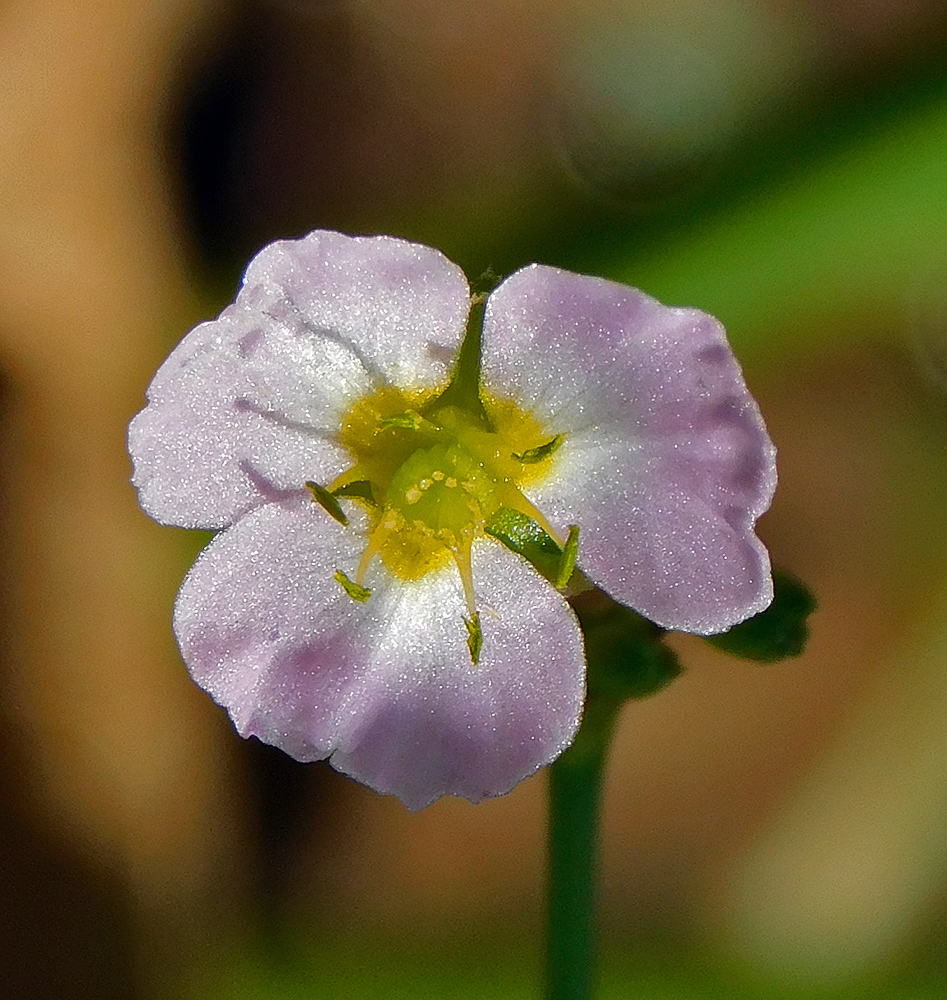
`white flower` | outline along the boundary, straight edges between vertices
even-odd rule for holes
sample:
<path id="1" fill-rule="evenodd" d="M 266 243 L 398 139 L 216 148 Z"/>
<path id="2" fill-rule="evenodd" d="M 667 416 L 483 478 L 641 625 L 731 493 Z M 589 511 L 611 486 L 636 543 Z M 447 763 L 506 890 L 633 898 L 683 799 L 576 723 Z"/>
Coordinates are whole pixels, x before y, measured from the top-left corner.
<path id="1" fill-rule="evenodd" d="M 196 681 L 229 711 L 239 732 L 276 745 L 300 760 L 321 760 L 416 809 L 449 792 L 475 800 L 503 793 L 558 755 L 572 741 L 583 708 L 585 667 L 581 633 L 567 601 L 534 567 L 486 532 L 492 518 L 512 509 L 564 544 L 571 526 L 579 526 L 578 567 L 593 583 L 662 626 L 707 634 L 720 631 L 766 607 L 772 595 L 768 556 L 752 529 L 775 487 L 774 450 L 718 322 L 697 310 L 666 308 L 636 289 L 535 264 L 511 275 L 486 301 L 479 366 L 476 336 L 464 341 L 471 299 L 463 272 L 433 249 L 387 237 L 357 238 L 316 231 L 301 240 L 273 243 L 252 260 L 235 303 L 187 335 L 158 372 L 128 435 L 142 507 L 161 523 L 221 530 L 190 571 L 176 602 L 174 626 L 184 658 Z"/>

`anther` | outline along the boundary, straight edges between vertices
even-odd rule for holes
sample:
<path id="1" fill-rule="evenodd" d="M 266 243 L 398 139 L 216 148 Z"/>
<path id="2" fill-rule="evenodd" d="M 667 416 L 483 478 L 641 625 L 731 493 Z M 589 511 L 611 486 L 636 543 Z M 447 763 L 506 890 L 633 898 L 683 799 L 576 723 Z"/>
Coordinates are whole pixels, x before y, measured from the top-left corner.
<path id="1" fill-rule="evenodd" d="M 525 464 L 532 464 L 539 463 L 552 454 L 559 448 L 565 438 L 562 434 L 558 434 L 546 443 L 538 447 L 526 450 L 522 453 L 513 452 L 512 457 L 518 461 Z"/>
<path id="2" fill-rule="evenodd" d="M 314 499 L 321 505 L 326 512 L 343 526 L 347 526 L 349 523 L 348 519 L 334 495 L 325 488 L 314 482 L 308 480 L 305 484 L 312 494 Z"/>
<path id="3" fill-rule="evenodd" d="M 348 596 L 354 600 L 363 603 L 367 601 L 371 594 L 371 590 L 362 586 L 359 584 L 350 580 L 342 570 L 337 570 L 334 576 L 335 580 L 342 586 Z"/>
<path id="4" fill-rule="evenodd" d="M 464 616 L 463 621 L 467 631 L 467 644 L 471 660 L 474 666 L 478 664 L 483 642 L 483 637 L 479 618 L 479 614 L 476 611 L 472 613 L 470 620 Z"/>

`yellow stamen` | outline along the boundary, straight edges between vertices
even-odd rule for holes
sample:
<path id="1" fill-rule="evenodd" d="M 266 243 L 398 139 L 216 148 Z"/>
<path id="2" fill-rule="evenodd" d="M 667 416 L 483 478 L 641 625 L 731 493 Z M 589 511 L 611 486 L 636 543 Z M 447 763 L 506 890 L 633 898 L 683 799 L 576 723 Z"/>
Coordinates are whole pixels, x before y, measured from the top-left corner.
<path id="1" fill-rule="evenodd" d="M 471 562 L 471 540 L 467 539 L 459 547 L 454 549 L 452 553 L 463 585 L 466 607 L 471 616 L 476 615 L 476 603 Z"/>
<path id="2" fill-rule="evenodd" d="M 471 562 L 472 540 L 485 534 L 485 524 L 503 508 L 512 509 L 532 520 L 564 549 L 569 547 L 522 491 L 550 475 L 562 437 L 545 428 L 512 402 L 497 400 L 480 393 L 481 413 L 469 412 L 454 394 L 448 403 L 442 392 L 408 394 L 389 387 L 359 401 L 344 418 L 339 439 L 353 457 L 353 466 L 326 487 L 311 485 L 309 490 L 334 518 L 345 517 L 337 498 L 346 497 L 363 503 L 371 523 L 354 582 L 338 576 L 349 595 L 364 601 L 369 593 L 363 582 L 376 555 L 395 578 L 412 582 L 442 567 L 447 559 L 456 565 L 463 588 L 469 651 L 476 664 L 482 641 Z"/>

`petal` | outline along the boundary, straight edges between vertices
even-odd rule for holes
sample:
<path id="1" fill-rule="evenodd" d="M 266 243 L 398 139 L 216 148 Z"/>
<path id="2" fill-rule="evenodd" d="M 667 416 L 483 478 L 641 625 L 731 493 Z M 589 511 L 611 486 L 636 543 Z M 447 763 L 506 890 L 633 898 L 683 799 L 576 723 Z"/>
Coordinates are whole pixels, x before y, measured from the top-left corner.
<path id="1" fill-rule="evenodd" d="M 523 561 L 489 538 L 474 546 L 473 563 L 484 640 L 479 664 L 472 665 L 466 643 L 465 606 L 459 575 L 451 564 L 410 584 L 393 579 L 376 559 L 368 575 L 373 594 L 365 604 L 351 600 L 333 578 L 338 567 L 353 577 L 365 539 L 354 525 L 345 530 L 310 501 L 290 501 L 258 508 L 212 541 L 186 578 L 176 604 L 175 628 L 184 658 L 197 682 L 230 712 L 238 732 L 276 745 L 301 761 L 329 757 L 334 767 L 379 791 L 397 795 L 409 808 L 418 809 L 447 793 L 475 800 L 501 794 L 557 756 L 573 738 L 584 697 L 584 654 L 580 632 L 568 604 Z"/>
<path id="2" fill-rule="evenodd" d="M 470 294 L 463 273 L 436 250 L 388 237 L 355 238 L 318 230 L 299 240 L 271 243 L 250 263 L 237 300 L 215 320 L 197 326 L 170 355 L 148 388 L 148 404 L 129 428 L 129 448 L 135 467 L 133 478 L 143 508 L 156 520 L 185 527 L 221 528 L 259 504 L 302 489 L 306 480 L 332 481 L 351 461 L 335 440 L 344 413 L 363 395 L 387 385 L 416 389 L 442 385 L 464 333 Z"/>
<path id="3" fill-rule="evenodd" d="M 766 607 L 773 597 L 768 554 L 752 530 L 758 516 L 768 508 L 776 484 L 775 451 L 719 322 L 698 310 L 668 308 L 634 288 L 535 264 L 512 275 L 488 300 L 484 323 L 483 382 L 496 393 L 508 395 L 535 415 L 550 433 L 566 435 L 549 477 L 528 491 L 531 499 L 559 531 L 580 524 L 579 566 L 599 587 L 664 627 L 704 634 L 722 631 Z"/>
<path id="4" fill-rule="evenodd" d="M 238 303 L 227 308 L 217 320 L 197 326 L 162 365 L 148 391 L 149 404 L 130 423 L 127 442 L 134 467 L 132 479 L 144 511 L 160 522 L 191 528 L 222 528 L 260 503 L 303 488 L 306 480 L 329 482 L 344 469 L 347 455 L 335 441 L 333 419 L 344 397 L 335 387 L 343 384 L 343 372 L 348 358 L 342 349 L 326 366 L 330 370 L 309 394 L 298 387 L 280 394 L 278 381 L 292 385 L 303 365 L 294 370 L 283 332 Z M 358 380 L 358 368 L 350 365 L 349 382 Z M 310 413 L 293 412 L 308 401 Z"/>

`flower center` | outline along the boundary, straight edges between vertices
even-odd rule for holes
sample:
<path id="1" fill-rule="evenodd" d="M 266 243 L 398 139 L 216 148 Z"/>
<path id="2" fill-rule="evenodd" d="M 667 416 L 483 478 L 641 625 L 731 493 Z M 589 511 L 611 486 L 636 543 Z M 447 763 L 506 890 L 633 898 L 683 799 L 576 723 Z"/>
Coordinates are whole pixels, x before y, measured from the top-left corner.
<path id="1" fill-rule="evenodd" d="M 365 572 L 377 556 L 394 576 L 405 581 L 417 580 L 452 559 L 458 567 L 471 620 L 467 622 L 472 659 L 476 662 L 475 644 L 479 651 L 479 624 L 470 565 L 471 544 L 493 517 L 505 508 L 525 514 L 562 545 L 555 532 L 522 492 L 522 487 L 548 476 L 561 436 L 550 438 L 531 415 L 510 402 L 482 396 L 482 414 L 443 401 L 443 393 L 411 394 L 388 388 L 360 400 L 344 418 L 340 438 L 353 457 L 353 466 L 326 489 L 309 483 L 317 500 L 336 518 L 348 523 L 335 497 L 350 497 L 366 504 L 372 518 L 367 543 L 353 582 L 340 571 L 337 578 L 352 598 L 365 601 L 370 594 L 364 587 Z"/>

